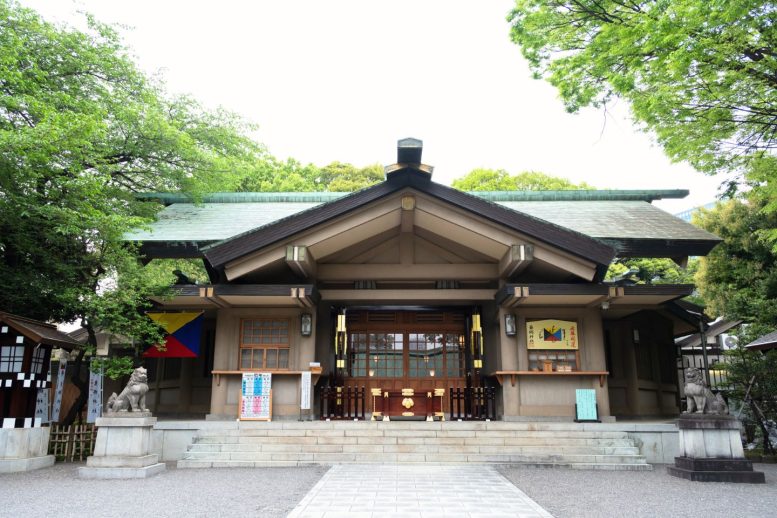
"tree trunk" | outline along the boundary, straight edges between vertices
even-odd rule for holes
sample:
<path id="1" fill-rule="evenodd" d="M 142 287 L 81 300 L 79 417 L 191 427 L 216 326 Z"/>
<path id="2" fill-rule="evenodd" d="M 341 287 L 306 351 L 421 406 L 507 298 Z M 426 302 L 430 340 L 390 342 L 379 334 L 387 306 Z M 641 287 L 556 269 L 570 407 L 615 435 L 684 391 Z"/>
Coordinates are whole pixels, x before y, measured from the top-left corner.
<path id="1" fill-rule="evenodd" d="M 62 422 L 63 426 L 69 426 L 73 424 L 82 411 L 88 400 L 88 376 L 89 370 L 87 367 L 87 380 L 81 378 L 84 357 L 88 347 L 94 352 L 96 349 L 96 335 L 92 326 L 82 320 L 82 326 L 87 330 L 88 336 L 88 346 L 81 348 L 74 364 L 74 372 L 70 379 L 79 391 L 79 395 L 73 403 Z"/>

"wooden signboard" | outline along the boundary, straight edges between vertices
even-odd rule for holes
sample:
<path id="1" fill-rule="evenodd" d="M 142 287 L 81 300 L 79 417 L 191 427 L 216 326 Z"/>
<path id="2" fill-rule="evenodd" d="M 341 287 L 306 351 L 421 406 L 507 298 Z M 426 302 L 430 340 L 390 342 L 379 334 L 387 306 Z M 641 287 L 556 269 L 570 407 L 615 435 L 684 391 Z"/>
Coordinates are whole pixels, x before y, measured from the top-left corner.
<path id="1" fill-rule="evenodd" d="M 272 417 L 272 391 L 271 389 L 272 373 L 247 372 L 242 374 L 240 399 L 239 408 L 239 420 L 259 420 L 270 421 Z"/>
<path id="2" fill-rule="evenodd" d="M 579 338 L 577 326 L 577 322 L 573 321 L 557 320 L 548 319 L 546 320 L 530 320 L 526 322 L 527 338 L 527 349 L 558 350 L 577 350 L 579 347 Z"/>
<path id="3" fill-rule="evenodd" d="M 598 415 L 598 406 L 596 402 L 596 391 L 593 389 L 576 389 L 576 411 L 575 422 L 600 422 Z"/>

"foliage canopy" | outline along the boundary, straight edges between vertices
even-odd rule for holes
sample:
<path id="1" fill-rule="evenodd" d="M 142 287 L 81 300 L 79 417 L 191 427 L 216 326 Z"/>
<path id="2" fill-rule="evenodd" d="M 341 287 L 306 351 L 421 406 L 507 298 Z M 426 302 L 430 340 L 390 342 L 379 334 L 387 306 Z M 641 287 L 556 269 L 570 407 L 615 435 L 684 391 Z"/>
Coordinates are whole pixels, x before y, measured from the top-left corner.
<path id="1" fill-rule="evenodd" d="M 138 264 L 136 252 L 120 239 L 127 230 L 150 221 L 158 205 L 136 199 L 134 192 L 179 190 L 196 194 L 234 181 L 267 157 L 265 149 L 246 136 L 251 127 L 232 114 L 222 110 L 208 111 L 188 97 L 169 96 L 161 85 L 144 76 L 130 58 L 114 30 L 88 16 L 85 31 L 46 23 L 35 12 L 8 0 L 0 0 L 0 308 L 41 320 L 82 321 L 94 343 L 94 329 L 99 327 L 146 344 L 158 343 L 161 331 L 142 314 L 150 295 L 160 293 L 160 285 Z"/>
<path id="2" fill-rule="evenodd" d="M 536 77 L 546 79 L 557 88 L 568 110 L 576 111 L 585 106 L 602 106 L 616 97 L 629 101 L 635 119 L 646 129 L 652 131 L 671 159 L 688 161 L 699 170 L 708 173 L 730 173 L 756 189 L 770 193 L 772 201 L 766 210 L 777 211 L 777 6 L 768 0 L 518 0 L 509 17 L 512 40 L 520 46 Z M 736 180 L 729 187 L 736 189 Z"/>
<path id="3" fill-rule="evenodd" d="M 503 169 L 492 169 L 476 168 L 463 177 L 453 180 L 452 187 L 463 191 L 500 191 L 523 190 L 591 190 L 595 188 L 583 182 L 575 184 L 565 178 L 552 176 L 539 172 L 527 171 L 512 175 Z"/>

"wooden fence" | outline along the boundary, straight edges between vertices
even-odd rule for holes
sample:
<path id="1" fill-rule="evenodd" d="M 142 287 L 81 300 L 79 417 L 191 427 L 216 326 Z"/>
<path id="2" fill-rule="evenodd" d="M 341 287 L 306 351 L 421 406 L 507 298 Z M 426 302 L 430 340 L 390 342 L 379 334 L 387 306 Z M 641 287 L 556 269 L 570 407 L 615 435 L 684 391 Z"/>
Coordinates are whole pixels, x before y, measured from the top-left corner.
<path id="1" fill-rule="evenodd" d="M 321 392 L 321 419 L 354 419 L 365 420 L 365 415 L 366 404 L 365 397 L 365 387 L 349 387 L 324 387 Z"/>
<path id="2" fill-rule="evenodd" d="M 49 448 L 49 453 L 55 456 L 57 461 L 64 462 L 83 461 L 93 453 L 97 432 L 97 428 L 91 424 L 85 424 L 66 426 L 55 424 L 51 425 Z"/>
<path id="3" fill-rule="evenodd" d="M 496 403 L 495 398 L 496 392 L 493 387 L 479 387 L 475 388 L 450 388 L 450 420 L 496 420 Z"/>

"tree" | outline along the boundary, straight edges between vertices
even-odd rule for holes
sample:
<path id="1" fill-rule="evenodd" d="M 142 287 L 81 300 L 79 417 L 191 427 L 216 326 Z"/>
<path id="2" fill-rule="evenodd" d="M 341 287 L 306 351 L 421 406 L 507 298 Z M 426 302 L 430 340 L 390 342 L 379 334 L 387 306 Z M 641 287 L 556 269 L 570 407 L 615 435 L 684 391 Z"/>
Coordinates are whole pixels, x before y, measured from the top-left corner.
<path id="1" fill-rule="evenodd" d="M 563 0 L 518 0 L 509 17 L 512 40 L 519 45 L 536 78 L 545 78 L 558 89 L 567 109 L 573 113 L 586 106 L 602 107 L 616 97 L 629 101 L 634 117 L 641 127 L 652 132 L 671 159 L 688 161 L 700 171 L 711 174 L 728 173 L 735 175 L 729 185 L 733 193 L 739 180 L 770 196 L 773 202 L 764 208 L 777 212 L 777 29 L 777 8 L 773 2 L 762 0 Z M 769 235 L 777 240 L 777 230 L 769 228 Z"/>
<path id="2" fill-rule="evenodd" d="M 700 259 L 700 265 L 695 280 L 701 294 L 706 303 L 706 312 L 712 316 L 724 315 L 727 319 L 740 319 L 748 324 L 745 334 L 746 343 L 777 328 L 777 253 L 758 236 L 761 229 L 777 227 L 777 214 L 763 215 L 764 202 L 752 197 L 749 203 L 736 200 L 718 203 L 714 208 L 700 211 L 694 218 L 695 224 L 721 237 L 723 241 L 705 257 Z"/>
<path id="3" fill-rule="evenodd" d="M 687 267 L 682 267 L 669 258 L 618 258 L 609 267 L 606 278 L 625 277 L 637 284 L 692 284 L 699 263 L 697 258 L 689 259 Z"/>
<path id="4" fill-rule="evenodd" d="M 159 206 L 135 197 L 135 192 L 181 190 L 194 194 L 232 183 L 267 157 L 265 149 L 246 136 L 250 127 L 233 114 L 221 110 L 207 111 L 190 98 L 168 96 L 161 85 L 146 78 L 131 60 L 114 30 L 87 16 L 87 30 L 81 31 L 44 22 L 35 12 L 8 0 L 0 0 L 0 307 L 8 311 L 48 321 L 79 321 L 87 330 L 92 348 L 96 345 L 95 329 L 99 327 L 149 345 L 160 341 L 161 331 L 142 315 L 151 295 L 160 295 L 160 285 L 144 275 L 135 250 L 122 241 L 122 235 L 131 228 L 149 222 Z M 73 381 L 83 391 L 77 405 L 86 400 L 85 382 L 78 376 Z M 79 366 L 87 350 L 82 349 L 77 359 Z"/>
<path id="5" fill-rule="evenodd" d="M 464 191 L 500 191 L 523 190 L 591 190 L 595 188 L 583 182 L 577 185 L 564 178 L 551 176 L 540 172 L 527 171 L 512 175 L 503 169 L 490 169 L 476 168 L 462 178 L 456 179 L 452 182 L 452 187 Z"/>
<path id="6" fill-rule="evenodd" d="M 380 182 L 384 178 L 383 168 L 378 164 L 358 168 L 352 164 L 333 162 L 321 168 L 313 164 L 304 165 L 293 159 L 288 159 L 284 162 L 279 161 L 273 157 L 269 157 L 254 168 L 245 172 L 243 177 L 237 181 L 237 190 L 243 192 L 314 192 L 318 191 L 341 192 L 352 192 Z"/>

